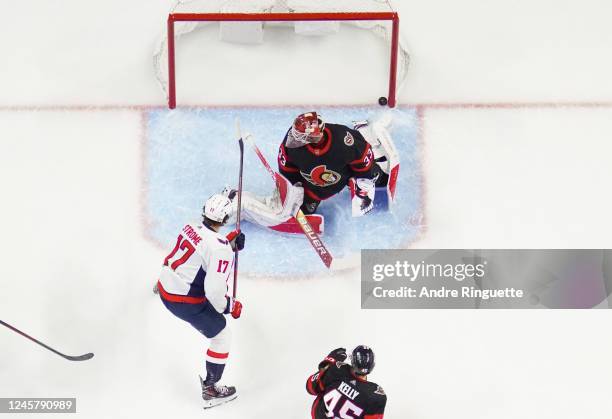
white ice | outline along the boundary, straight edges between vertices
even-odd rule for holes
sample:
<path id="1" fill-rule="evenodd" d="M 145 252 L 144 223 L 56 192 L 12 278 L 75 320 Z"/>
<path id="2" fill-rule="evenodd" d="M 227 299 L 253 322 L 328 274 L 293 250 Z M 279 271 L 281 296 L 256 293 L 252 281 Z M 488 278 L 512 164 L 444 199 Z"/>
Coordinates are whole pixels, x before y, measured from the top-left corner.
<path id="1" fill-rule="evenodd" d="M 242 280 L 238 291 L 246 306 L 243 318 L 233 323 L 234 341 L 225 381 L 238 386 L 241 396 L 233 403 L 205 413 L 200 407 L 197 377 L 205 346 L 202 337 L 167 313 L 150 291 L 166 250 L 151 245 L 141 218 L 142 106 L 165 106 L 151 70 L 151 53 L 171 2 L 158 0 L 88 2 L 2 1 L 0 104 L 0 185 L 3 195 L 1 215 L 0 318 L 69 353 L 96 352 L 94 360 L 71 364 L 7 330 L 0 330 L 0 397 L 78 397 L 78 418 L 119 418 L 308 418 L 311 399 L 304 391 L 304 380 L 327 351 L 341 345 L 371 344 L 379 359 L 372 378 L 389 393 L 388 418 L 545 419 L 608 419 L 609 379 L 612 374 L 610 311 L 361 311 L 358 272 L 300 281 Z M 611 163 L 612 109 L 610 3 L 604 0 L 566 1 L 434 1 L 396 1 L 413 58 L 409 79 L 399 102 L 429 105 L 422 107 L 427 231 L 413 246 L 427 248 L 610 248 L 612 234 Z M 386 67 L 384 48 L 361 32 L 301 44 L 278 37 L 255 49 L 207 43 L 205 54 L 191 38 L 179 55 L 179 103 L 192 105 L 308 103 L 370 103 L 384 92 Z M 453 104 L 501 103 L 507 106 L 467 107 Z M 302 83 L 329 88 L 306 89 Z M 330 73 L 315 71 L 324 64 Z"/>

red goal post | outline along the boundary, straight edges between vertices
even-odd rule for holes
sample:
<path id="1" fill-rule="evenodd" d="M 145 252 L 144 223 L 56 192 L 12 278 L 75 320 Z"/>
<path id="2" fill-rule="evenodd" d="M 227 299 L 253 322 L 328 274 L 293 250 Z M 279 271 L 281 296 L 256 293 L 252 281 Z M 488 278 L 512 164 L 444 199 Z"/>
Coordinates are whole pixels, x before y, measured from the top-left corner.
<path id="1" fill-rule="evenodd" d="M 398 49 L 399 41 L 399 15 L 395 12 L 325 12 L 321 13 L 172 13 L 168 15 L 167 28 L 168 72 L 168 107 L 173 110 L 176 106 L 176 95 L 175 22 L 236 22 L 247 21 L 256 22 L 323 21 L 390 21 L 392 25 L 390 41 L 390 58 L 387 103 L 389 107 L 396 107 Z"/>

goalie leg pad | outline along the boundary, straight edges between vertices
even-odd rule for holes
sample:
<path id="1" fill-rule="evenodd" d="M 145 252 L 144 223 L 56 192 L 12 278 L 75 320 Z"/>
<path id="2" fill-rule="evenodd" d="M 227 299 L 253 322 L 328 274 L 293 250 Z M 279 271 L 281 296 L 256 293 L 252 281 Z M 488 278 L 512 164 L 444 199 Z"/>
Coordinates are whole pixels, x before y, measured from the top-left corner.
<path id="1" fill-rule="evenodd" d="M 279 232 L 295 234 L 301 234 L 302 230 L 298 224 L 294 217 L 304 200 L 304 191 L 302 187 L 298 185 L 292 185 L 286 179 L 281 192 L 278 187 L 271 196 L 263 197 L 259 197 L 252 193 L 247 191 L 243 191 L 242 201 L 243 211 L 245 219 L 255 224 L 266 227 Z M 316 214 L 305 215 L 314 230 L 317 234 L 322 234 L 324 230 L 324 221 L 323 216 Z"/>
<path id="2" fill-rule="evenodd" d="M 261 226 L 266 227 L 278 232 L 294 234 L 302 234 L 303 232 L 293 215 L 274 206 L 274 202 L 279 202 L 273 196 L 267 197 L 259 197 L 249 192 L 245 191 L 242 198 L 244 219 Z M 323 234 L 324 230 L 324 219 L 322 215 L 318 214 L 310 214 L 306 216 L 314 231 L 318 234 Z"/>
<path id="3" fill-rule="evenodd" d="M 365 139 L 372 147 L 375 159 L 383 171 L 389 175 L 394 165 L 399 163 L 399 155 L 389 132 L 385 126 L 377 122 L 370 123 L 366 121 L 362 121 L 360 122 L 355 122 L 355 129 L 359 131 Z"/>
<path id="4" fill-rule="evenodd" d="M 399 167 L 400 163 L 399 154 L 395 145 L 387 128 L 390 122 L 389 120 L 383 120 L 370 123 L 366 121 L 356 122 L 354 126 L 371 146 L 377 163 L 385 174 L 389 176 L 387 187 L 387 192 L 390 202 L 393 202 L 395 198 L 396 186 L 399 173 Z"/>
<path id="5" fill-rule="evenodd" d="M 281 215 L 282 208 L 278 207 L 278 201 L 273 196 L 269 197 L 259 197 L 252 193 L 245 191 L 244 190 L 242 198 L 243 211 L 245 219 L 255 224 L 267 227 L 273 226 L 286 221 L 289 217 Z"/>
<path id="6" fill-rule="evenodd" d="M 300 184 L 293 185 L 283 176 L 277 173 L 276 178 L 277 187 L 270 196 L 262 197 L 256 195 L 248 191 L 244 191 L 242 197 L 242 209 L 244 213 L 244 218 L 253 223 L 267 227 L 274 226 L 285 222 L 296 214 L 303 202 L 304 198 L 304 189 Z M 234 221 L 237 208 L 237 200 L 233 200 L 234 210 L 229 222 Z"/>

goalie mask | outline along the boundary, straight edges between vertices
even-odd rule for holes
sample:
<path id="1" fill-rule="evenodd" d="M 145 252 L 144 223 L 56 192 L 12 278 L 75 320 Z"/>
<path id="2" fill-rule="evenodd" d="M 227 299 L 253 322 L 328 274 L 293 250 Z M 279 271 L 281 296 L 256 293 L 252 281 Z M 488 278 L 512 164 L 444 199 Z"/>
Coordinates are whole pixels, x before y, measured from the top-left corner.
<path id="1" fill-rule="evenodd" d="M 320 116 L 315 112 L 309 112 L 300 115 L 296 118 L 287 136 L 286 146 L 290 148 L 296 148 L 301 147 L 307 144 L 311 144 L 318 143 L 321 139 L 323 137 L 325 124 Z"/>
<path id="2" fill-rule="evenodd" d="M 203 217 L 218 223 L 225 224 L 228 220 L 233 210 L 231 200 L 226 196 L 219 194 L 214 194 L 207 200 L 204 206 L 203 211 Z"/>

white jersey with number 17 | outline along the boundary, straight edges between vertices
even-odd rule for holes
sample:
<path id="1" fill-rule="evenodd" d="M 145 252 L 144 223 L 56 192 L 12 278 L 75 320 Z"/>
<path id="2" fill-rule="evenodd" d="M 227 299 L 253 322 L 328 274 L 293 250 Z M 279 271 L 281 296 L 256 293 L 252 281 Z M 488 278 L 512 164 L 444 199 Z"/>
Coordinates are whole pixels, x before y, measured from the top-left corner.
<path id="1" fill-rule="evenodd" d="M 184 226 L 177 238 L 174 248 L 170 254 L 165 258 L 159 280 L 165 292 L 175 296 L 186 296 L 185 300 L 191 298 L 195 301 L 204 297 L 212 304 L 216 311 L 223 313 L 227 306 L 228 281 L 233 271 L 234 256 L 233 251 L 227 238 L 201 223 L 191 223 Z"/>

